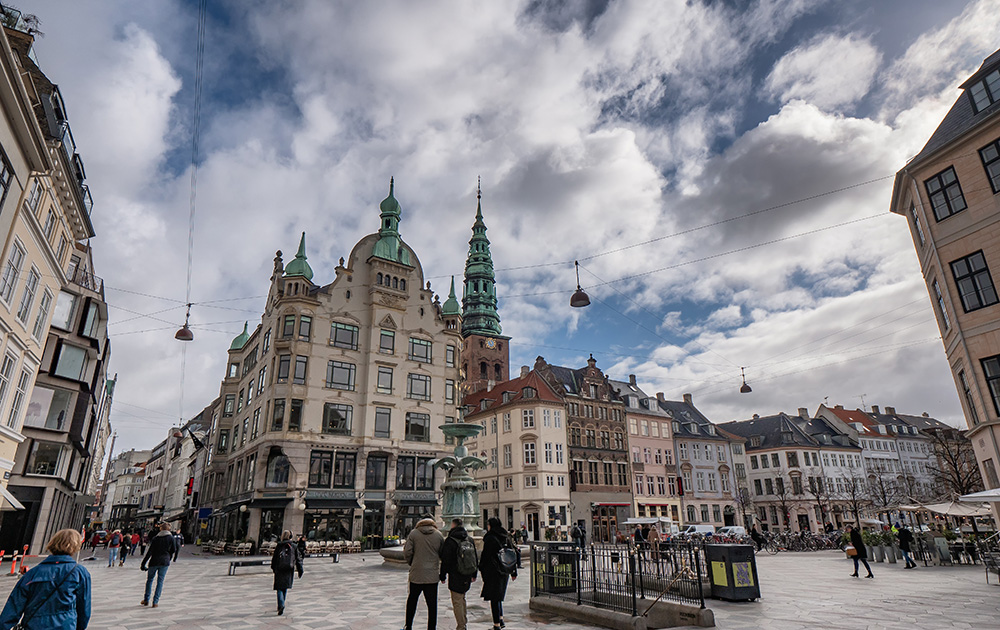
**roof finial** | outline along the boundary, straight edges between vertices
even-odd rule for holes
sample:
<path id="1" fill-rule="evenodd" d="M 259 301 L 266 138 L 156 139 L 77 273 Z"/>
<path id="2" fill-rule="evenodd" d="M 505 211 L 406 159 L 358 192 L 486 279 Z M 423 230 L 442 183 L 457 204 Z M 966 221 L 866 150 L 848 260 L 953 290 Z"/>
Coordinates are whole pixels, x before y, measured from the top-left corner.
<path id="1" fill-rule="evenodd" d="M 481 199 L 481 176 L 477 176 L 477 199 Z"/>
<path id="2" fill-rule="evenodd" d="M 390 188 L 389 195 L 391 196 L 393 195 L 394 183 L 394 176 L 390 176 Z"/>

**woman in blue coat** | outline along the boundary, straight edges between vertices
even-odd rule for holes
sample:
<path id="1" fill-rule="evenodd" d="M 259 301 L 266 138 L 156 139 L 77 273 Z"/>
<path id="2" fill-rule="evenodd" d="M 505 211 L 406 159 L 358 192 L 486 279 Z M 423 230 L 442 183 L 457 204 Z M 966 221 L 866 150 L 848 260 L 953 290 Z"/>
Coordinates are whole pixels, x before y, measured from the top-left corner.
<path id="1" fill-rule="evenodd" d="M 80 533 L 72 529 L 65 529 L 55 533 L 46 548 L 52 554 L 22 576 L 9 596 L 0 616 L 0 630 L 9 630 L 20 620 L 27 630 L 86 630 L 91 614 L 91 577 L 88 571 L 76 562 L 73 557 L 80 549 L 83 541 Z"/>

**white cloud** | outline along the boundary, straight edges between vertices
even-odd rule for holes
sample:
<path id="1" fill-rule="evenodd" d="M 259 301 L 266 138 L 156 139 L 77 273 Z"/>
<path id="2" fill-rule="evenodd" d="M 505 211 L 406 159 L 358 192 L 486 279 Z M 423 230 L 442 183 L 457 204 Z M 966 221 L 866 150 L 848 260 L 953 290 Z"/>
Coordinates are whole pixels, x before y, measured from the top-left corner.
<path id="1" fill-rule="evenodd" d="M 785 54 L 775 65 L 765 84 L 769 93 L 783 103 L 795 100 L 804 100 L 825 110 L 852 105 L 867 94 L 882 57 L 876 47 L 868 40 L 856 35 L 828 35 L 799 46 Z"/>

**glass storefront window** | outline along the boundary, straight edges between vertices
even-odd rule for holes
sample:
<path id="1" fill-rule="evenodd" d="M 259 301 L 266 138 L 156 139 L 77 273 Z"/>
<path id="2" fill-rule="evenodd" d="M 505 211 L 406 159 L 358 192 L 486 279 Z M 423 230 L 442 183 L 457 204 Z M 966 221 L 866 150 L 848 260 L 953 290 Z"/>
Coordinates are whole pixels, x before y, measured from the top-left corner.
<path id="1" fill-rule="evenodd" d="M 303 531 L 308 541 L 345 540 L 351 540 L 351 525 L 353 521 L 353 509 L 335 509 L 331 510 L 306 510 L 304 516 Z"/>
<path id="2" fill-rule="evenodd" d="M 279 541 L 282 532 L 284 512 L 283 508 L 275 509 L 262 509 L 261 512 L 259 543 L 270 541 Z"/>

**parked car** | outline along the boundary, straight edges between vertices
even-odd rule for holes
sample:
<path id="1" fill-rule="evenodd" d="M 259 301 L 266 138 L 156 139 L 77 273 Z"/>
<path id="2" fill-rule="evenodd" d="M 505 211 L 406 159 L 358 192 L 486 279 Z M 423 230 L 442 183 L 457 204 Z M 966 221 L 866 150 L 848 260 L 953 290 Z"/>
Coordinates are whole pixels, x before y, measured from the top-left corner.
<path id="1" fill-rule="evenodd" d="M 715 530 L 713 526 L 709 525 L 700 525 L 692 524 L 682 528 L 679 535 L 688 536 L 697 535 L 702 536 L 714 534 Z"/>
<path id="2" fill-rule="evenodd" d="M 723 526 L 717 531 L 717 535 L 730 537 L 745 536 L 747 533 L 745 527 L 741 526 Z"/>

